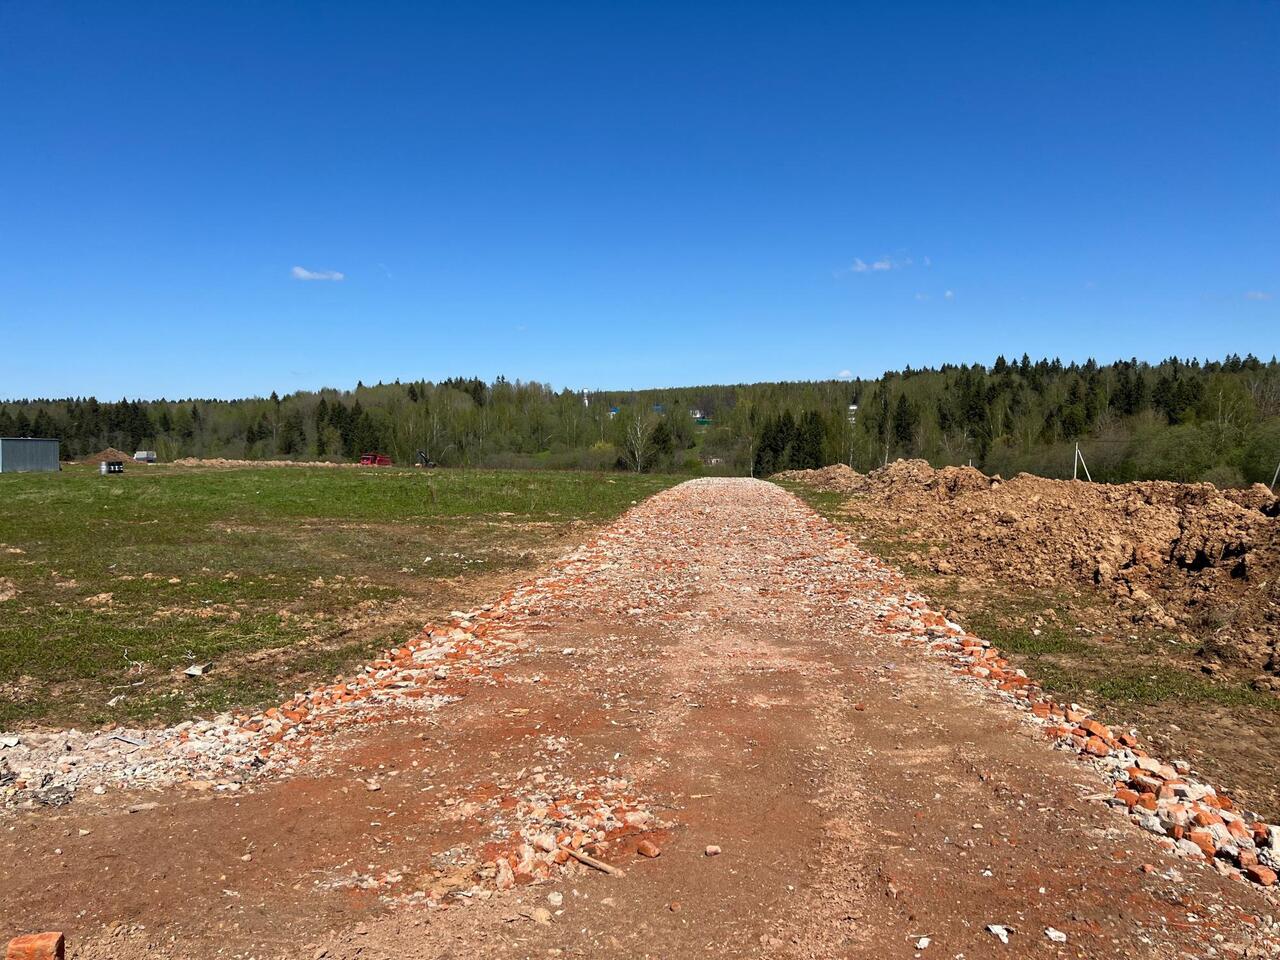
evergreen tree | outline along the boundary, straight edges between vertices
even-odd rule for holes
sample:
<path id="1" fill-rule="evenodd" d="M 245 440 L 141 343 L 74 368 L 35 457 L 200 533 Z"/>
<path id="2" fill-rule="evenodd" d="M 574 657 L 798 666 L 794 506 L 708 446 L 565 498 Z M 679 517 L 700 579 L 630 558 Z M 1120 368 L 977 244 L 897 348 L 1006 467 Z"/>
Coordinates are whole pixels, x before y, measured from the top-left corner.
<path id="1" fill-rule="evenodd" d="M 895 444 L 900 450 L 908 452 L 913 450 L 915 439 L 915 434 L 919 424 L 919 414 L 904 393 L 899 394 L 894 410 L 893 419 L 893 432 Z"/>

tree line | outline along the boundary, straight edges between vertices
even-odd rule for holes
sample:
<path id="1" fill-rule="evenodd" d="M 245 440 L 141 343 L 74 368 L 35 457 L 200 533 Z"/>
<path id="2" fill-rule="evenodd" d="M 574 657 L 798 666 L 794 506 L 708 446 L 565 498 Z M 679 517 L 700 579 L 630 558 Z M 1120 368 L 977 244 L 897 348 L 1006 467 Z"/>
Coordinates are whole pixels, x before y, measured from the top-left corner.
<path id="1" fill-rule="evenodd" d="M 1172 358 L 1157 362 L 1072 363 L 1024 356 L 992 363 L 890 371 L 871 379 L 718 385 L 635 391 L 576 391 L 530 382 L 459 377 L 437 382 L 417 380 L 230 400 L 206 399 L 101 401 L 93 397 L 12 400 L 0 403 L 0 435 L 57 437 L 65 458 L 74 459 L 107 447 L 156 450 L 162 460 L 184 456 L 350 460 L 376 450 L 408 465 L 420 455 L 445 466 L 540 467 L 767 475 L 778 470 L 842 462 L 864 471 L 897 457 L 923 457 L 937 465 L 971 463 L 988 472 L 1069 476 L 1078 442 L 1096 479 L 1210 480 L 1226 485 L 1271 480 L 1280 455 L 1280 363 L 1232 355 L 1220 361 Z"/>

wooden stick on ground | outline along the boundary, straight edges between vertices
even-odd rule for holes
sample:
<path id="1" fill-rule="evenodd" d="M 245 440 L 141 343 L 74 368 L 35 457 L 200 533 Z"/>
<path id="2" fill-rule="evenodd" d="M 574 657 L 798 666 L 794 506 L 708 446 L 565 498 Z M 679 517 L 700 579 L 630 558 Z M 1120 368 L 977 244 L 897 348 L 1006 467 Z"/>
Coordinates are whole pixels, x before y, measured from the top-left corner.
<path id="1" fill-rule="evenodd" d="M 571 857 L 584 864 L 616 877 L 623 877 L 623 871 L 618 868 L 565 845 L 559 847 Z"/>

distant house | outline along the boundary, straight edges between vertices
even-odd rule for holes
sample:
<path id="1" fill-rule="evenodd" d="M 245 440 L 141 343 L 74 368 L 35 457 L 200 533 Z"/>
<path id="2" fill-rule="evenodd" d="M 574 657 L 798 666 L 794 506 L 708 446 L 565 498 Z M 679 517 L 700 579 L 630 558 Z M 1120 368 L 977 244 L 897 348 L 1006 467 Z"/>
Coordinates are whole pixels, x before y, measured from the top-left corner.
<path id="1" fill-rule="evenodd" d="M 155 451 L 136 451 L 133 457 L 134 462 L 155 463 L 157 460 L 157 455 Z"/>
<path id="2" fill-rule="evenodd" d="M 695 420 L 700 420 L 705 418 L 704 412 L 698 408 L 694 408 L 689 411 L 690 417 Z"/>
<path id="3" fill-rule="evenodd" d="M 38 438 L 0 438 L 0 473 L 31 472 L 57 472 L 60 468 L 59 461 L 60 441 L 56 439 Z"/>
<path id="4" fill-rule="evenodd" d="M 610 419 L 614 419 L 618 415 L 620 411 L 618 407 L 614 406 L 609 408 L 608 415 Z"/>

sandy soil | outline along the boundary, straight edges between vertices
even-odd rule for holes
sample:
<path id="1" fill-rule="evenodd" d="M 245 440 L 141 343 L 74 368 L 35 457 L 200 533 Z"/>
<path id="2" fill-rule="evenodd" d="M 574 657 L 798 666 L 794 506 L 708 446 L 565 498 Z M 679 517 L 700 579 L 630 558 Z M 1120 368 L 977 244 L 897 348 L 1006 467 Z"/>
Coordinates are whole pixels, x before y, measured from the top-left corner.
<path id="1" fill-rule="evenodd" d="M 0 821 L 0 935 L 64 929 L 74 957 L 439 958 L 496 957 L 1135 957 L 1274 956 L 1269 893 L 1161 851 L 1152 838 L 1091 796 L 1110 789 L 1090 766 L 1051 746 L 1021 712 L 883 633 L 872 610 L 903 584 L 795 498 L 774 485 L 745 479 L 688 482 L 647 500 L 524 591 L 522 602 L 489 629 L 516 646 L 500 667 L 449 683 L 454 702 L 433 713 L 399 711 L 381 701 L 338 729 L 288 778 L 265 777 L 239 790 L 108 791 L 58 808 L 6 813 Z M 645 815 L 591 849 L 624 873 L 610 876 L 571 860 L 547 877 L 517 873 L 513 889 L 489 882 L 482 867 L 517 843 L 516 820 L 547 791 L 564 807 L 612 789 Z M 656 858 L 638 855 L 645 841 L 661 851 Z M 1007 928 L 1007 946 L 988 925 Z"/>

